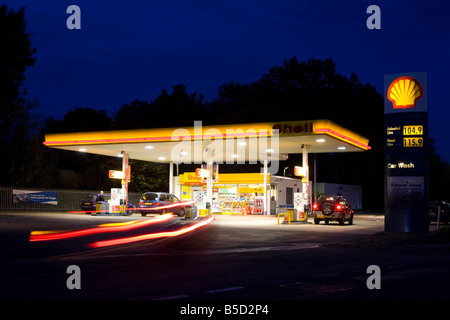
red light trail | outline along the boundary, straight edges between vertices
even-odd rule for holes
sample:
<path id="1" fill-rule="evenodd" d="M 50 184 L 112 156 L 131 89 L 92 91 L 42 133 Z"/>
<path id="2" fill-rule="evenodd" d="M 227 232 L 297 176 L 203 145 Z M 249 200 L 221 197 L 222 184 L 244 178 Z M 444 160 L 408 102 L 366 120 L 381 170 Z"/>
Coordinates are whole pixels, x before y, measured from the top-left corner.
<path id="1" fill-rule="evenodd" d="M 126 211 L 159 211 L 161 210 L 173 208 L 181 206 L 186 206 L 192 204 L 193 204 L 197 201 L 191 200 L 187 201 L 176 203 L 163 206 L 159 206 L 143 208 L 127 208 Z M 69 213 L 100 213 L 104 212 L 105 213 L 109 213 L 109 210 L 81 210 L 77 211 L 66 211 Z"/>
<path id="2" fill-rule="evenodd" d="M 152 224 L 157 223 L 168 220 L 174 218 L 171 214 L 163 214 L 165 215 L 158 216 L 153 219 L 142 220 L 129 222 L 118 224 L 111 224 L 103 226 L 98 226 L 98 227 L 80 230 L 70 231 L 57 232 L 51 231 L 32 231 L 30 235 L 29 242 L 43 241 L 58 240 L 86 236 L 96 234 L 112 232 L 126 231 L 146 226 Z"/>
<path id="3" fill-rule="evenodd" d="M 162 238 L 167 237 L 173 237 L 188 233 L 208 224 L 214 219 L 212 215 L 202 221 L 195 224 L 186 228 L 183 228 L 178 230 L 165 232 L 151 233 L 138 236 L 128 237 L 109 240 L 100 241 L 89 244 L 88 247 L 97 248 L 116 245 L 129 243 L 141 241 L 146 240 Z"/>

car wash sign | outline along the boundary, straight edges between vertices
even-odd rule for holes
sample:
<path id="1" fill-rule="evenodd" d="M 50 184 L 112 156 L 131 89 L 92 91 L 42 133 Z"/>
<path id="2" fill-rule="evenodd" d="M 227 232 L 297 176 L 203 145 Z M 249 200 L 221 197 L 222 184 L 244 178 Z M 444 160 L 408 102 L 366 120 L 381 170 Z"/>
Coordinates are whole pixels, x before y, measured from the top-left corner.
<path id="1" fill-rule="evenodd" d="M 427 91 L 427 73 L 409 73 L 407 74 L 394 74 L 385 76 L 384 101 L 384 145 L 385 216 L 385 231 L 392 232 L 428 232 L 427 202 L 428 198 L 428 114 Z"/>

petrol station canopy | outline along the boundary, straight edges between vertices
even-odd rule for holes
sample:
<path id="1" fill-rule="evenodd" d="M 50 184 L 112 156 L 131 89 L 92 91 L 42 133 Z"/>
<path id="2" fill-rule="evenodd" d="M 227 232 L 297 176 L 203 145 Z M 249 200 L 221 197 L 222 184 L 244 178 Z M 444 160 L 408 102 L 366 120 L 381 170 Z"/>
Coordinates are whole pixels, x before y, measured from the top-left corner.
<path id="1" fill-rule="evenodd" d="M 302 153 L 302 147 L 307 147 L 309 153 L 359 152 L 369 150 L 368 139 L 331 121 L 323 120 L 316 120 L 256 123 L 203 126 L 201 121 L 196 121 L 192 127 L 180 128 L 159 128 L 101 131 L 87 132 L 46 134 L 44 143 L 47 147 L 116 157 L 122 153 L 127 153 L 130 159 L 134 159 L 162 163 L 197 163 L 206 162 L 205 150 L 214 150 L 211 155 L 215 163 L 239 163 L 255 161 L 272 157 L 272 160 L 285 159 L 289 153 L 294 154 Z"/>

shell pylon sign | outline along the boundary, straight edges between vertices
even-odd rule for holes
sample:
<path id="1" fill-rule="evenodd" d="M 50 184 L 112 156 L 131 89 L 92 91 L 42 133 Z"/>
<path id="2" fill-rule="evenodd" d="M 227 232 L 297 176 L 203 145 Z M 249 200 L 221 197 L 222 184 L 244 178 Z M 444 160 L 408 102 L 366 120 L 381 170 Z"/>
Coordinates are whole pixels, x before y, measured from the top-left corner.
<path id="1" fill-rule="evenodd" d="M 393 108 L 396 109 L 402 108 L 403 109 L 416 107 L 416 103 L 423 95 L 423 89 L 421 85 L 417 80 L 412 77 L 408 76 L 403 76 L 394 80 L 390 85 L 387 92 L 387 97 L 393 104 Z"/>
<path id="2" fill-rule="evenodd" d="M 428 205 L 428 121 L 427 74 L 423 72 L 384 75 L 384 90 L 384 185 L 385 197 L 384 201 L 385 227 L 385 232 L 428 232 L 429 228 Z"/>

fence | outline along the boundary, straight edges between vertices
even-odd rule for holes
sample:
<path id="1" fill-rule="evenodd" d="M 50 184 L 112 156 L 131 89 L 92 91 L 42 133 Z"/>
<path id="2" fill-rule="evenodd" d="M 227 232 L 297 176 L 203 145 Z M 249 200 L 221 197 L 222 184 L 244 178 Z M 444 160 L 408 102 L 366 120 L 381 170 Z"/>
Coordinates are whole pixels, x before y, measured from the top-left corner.
<path id="1" fill-rule="evenodd" d="M 9 187 L 0 187 L 0 212 L 23 211 L 50 212 L 62 212 L 76 210 L 81 210 L 80 207 L 81 200 L 88 194 L 97 194 L 100 190 L 75 190 L 53 189 L 31 188 Z M 13 190 L 24 191 L 53 192 L 57 193 L 57 201 L 56 205 L 50 204 L 31 202 L 22 202 L 14 203 Z M 127 200 L 137 206 L 141 195 L 140 193 L 129 193 Z"/>

